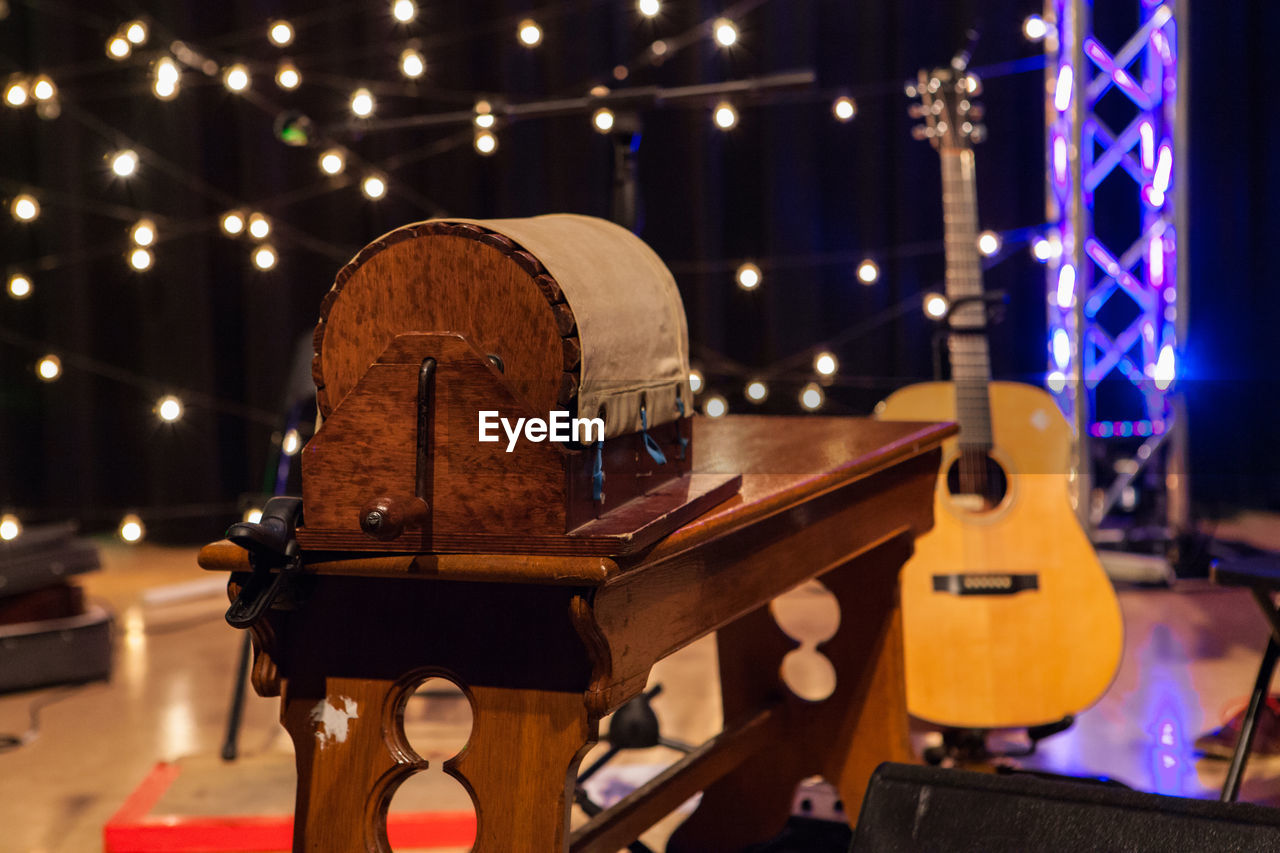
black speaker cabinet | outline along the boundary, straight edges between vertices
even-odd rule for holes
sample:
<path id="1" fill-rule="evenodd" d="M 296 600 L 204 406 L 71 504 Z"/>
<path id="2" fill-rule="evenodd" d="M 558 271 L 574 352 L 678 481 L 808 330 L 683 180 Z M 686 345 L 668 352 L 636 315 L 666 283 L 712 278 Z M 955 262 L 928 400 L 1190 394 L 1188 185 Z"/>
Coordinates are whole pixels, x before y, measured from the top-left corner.
<path id="1" fill-rule="evenodd" d="M 997 775 L 886 763 L 874 772 L 864 800 L 850 853 L 888 853 L 892 851 L 927 851 L 937 853 L 1030 853 L 1034 851 L 1123 851 L 1161 853 L 1172 851 L 1280 851 L 1280 810 L 1248 804 L 1230 804 L 1141 793 L 1114 785 L 1040 778 L 1026 774 Z"/>

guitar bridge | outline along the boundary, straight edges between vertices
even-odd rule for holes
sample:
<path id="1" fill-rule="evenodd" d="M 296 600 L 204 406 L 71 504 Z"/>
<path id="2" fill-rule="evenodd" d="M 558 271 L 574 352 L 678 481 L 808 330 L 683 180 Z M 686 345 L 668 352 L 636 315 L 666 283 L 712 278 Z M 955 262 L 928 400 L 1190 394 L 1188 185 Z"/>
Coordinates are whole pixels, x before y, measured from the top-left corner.
<path id="1" fill-rule="evenodd" d="M 984 596 L 1001 595 L 1011 595 L 1026 590 L 1038 590 L 1038 575 L 1033 573 L 1016 574 L 1006 573 L 956 573 L 932 575 L 933 590 L 960 596 L 980 595 Z"/>

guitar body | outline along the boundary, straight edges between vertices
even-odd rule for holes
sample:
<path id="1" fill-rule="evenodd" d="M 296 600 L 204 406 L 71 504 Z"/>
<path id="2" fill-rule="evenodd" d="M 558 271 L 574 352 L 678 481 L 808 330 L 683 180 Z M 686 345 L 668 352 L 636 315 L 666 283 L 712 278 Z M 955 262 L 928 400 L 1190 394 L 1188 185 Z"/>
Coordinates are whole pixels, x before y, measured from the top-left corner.
<path id="1" fill-rule="evenodd" d="M 1071 507 L 1067 490 L 1071 429 L 1046 391 L 1019 383 L 991 382 L 989 388 L 992 457 L 1005 472 L 1007 485 L 1001 502 L 981 511 L 948 488 L 946 473 L 959 454 L 956 438 L 944 445 L 942 471 L 935 497 L 935 528 L 920 539 L 901 577 L 908 707 L 912 714 L 940 725 L 970 728 L 1024 727 L 1055 722 L 1093 704 L 1109 686 L 1117 670 L 1122 648 L 1122 620 L 1114 591 Z M 956 390 L 951 382 L 915 384 L 893 393 L 878 412 L 889 420 L 953 420 L 956 416 Z M 1009 591 L 1010 575 L 1030 587 Z M 937 577 L 951 579 L 952 589 L 939 591 Z"/>

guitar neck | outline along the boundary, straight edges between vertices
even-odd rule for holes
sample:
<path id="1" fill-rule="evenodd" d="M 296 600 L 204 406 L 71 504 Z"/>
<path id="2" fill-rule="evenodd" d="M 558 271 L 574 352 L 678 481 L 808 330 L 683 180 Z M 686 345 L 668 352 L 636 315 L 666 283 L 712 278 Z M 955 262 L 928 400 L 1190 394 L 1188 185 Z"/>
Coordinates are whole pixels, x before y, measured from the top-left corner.
<path id="1" fill-rule="evenodd" d="M 988 387 L 991 377 L 988 346 L 985 334 L 986 318 L 980 259 L 977 247 L 977 212 L 973 150 L 966 147 L 943 147 L 941 151 L 947 296 L 954 307 L 951 314 L 952 329 L 948 342 L 962 447 L 986 450 L 992 446 L 992 438 Z"/>

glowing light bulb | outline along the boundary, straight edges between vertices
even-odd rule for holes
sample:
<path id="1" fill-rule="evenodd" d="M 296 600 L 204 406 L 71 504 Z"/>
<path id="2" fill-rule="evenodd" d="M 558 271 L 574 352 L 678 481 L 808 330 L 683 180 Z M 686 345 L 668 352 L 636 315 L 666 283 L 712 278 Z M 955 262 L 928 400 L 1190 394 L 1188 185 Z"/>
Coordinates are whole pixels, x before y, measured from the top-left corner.
<path id="1" fill-rule="evenodd" d="M 243 232 L 245 227 L 245 219 L 243 214 L 238 211 L 231 211 L 224 214 L 220 221 L 220 225 L 224 233 L 229 236 L 237 236 Z"/>
<path id="2" fill-rule="evenodd" d="M 592 122 L 595 129 L 601 133 L 607 133 L 611 131 L 615 124 L 615 114 L 609 108 L 602 108 L 595 111 L 592 118 Z"/>
<path id="3" fill-rule="evenodd" d="M 768 395 L 768 387 L 762 380 L 753 380 L 747 384 L 744 390 L 744 394 L 748 400 L 754 403 L 759 404 L 764 402 Z"/>
<path id="4" fill-rule="evenodd" d="M 248 88 L 251 82 L 251 78 L 247 68 L 242 64 L 235 64 L 226 69 L 223 74 L 223 81 L 224 85 L 229 91 L 236 92 L 242 92 Z"/>
<path id="5" fill-rule="evenodd" d="M 659 13 L 661 9 L 660 0 L 638 0 L 637 7 L 640 14 L 646 17 L 651 18 L 656 17 Z"/>
<path id="6" fill-rule="evenodd" d="M 146 23 L 140 20 L 134 20 L 125 25 L 123 33 L 129 43 L 135 46 L 139 46 L 145 44 L 149 36 L 149 29 Z"/>
<path id="7" fill-rule="evenodd" d="M 739 287 L 744 290 L 753 290 L 761 284 L 762 278 L 762 274 L 760 268 L 754 263 L 746 262 L 737 269 L 736 278 Z"/>
<path id="8" fill-rule="evenodd" d="M 823 389 L 817 383 L 811 382 L 804 386 L 800 393 L 799 398 L 801 406 L 808 411 L 815 411 L 821 408 L 825 401 L 825 395 Z"/>
<path id="9" fill-rule="evenodd" d="M 135 245 L 145 247 L 152 245 L 156 238 L 156 228 L 154 222 L 149 219 L 141 219 L 130 229 L 130 236 Z"/>
<path id="10" fill-rule="evenodd" d="M 173 395 L 165 395 L 157 400 L 154 410 L 158 417 L 163 421 L 171 423 L 175 422 L 181 418 L 183 414 L 183 406 L 179 398 Z"/>
<path id="11" fill-rule="evenodd" d="M 727 400 L 718 393 L 707 398 L 703 404 L 703 413 L 710 418 L 719 418 L 724 416 L 728 413 L 729 409 Z"/>
<path id="12" fill-rule="evenodd" d="M 372 174 L 365 177 L 361 185 L 361 189 L 366 198 L 373 200 L 377 200 L 383 198 L 387 191 L 387 184 L 385 178 L 379 175 Z"/>
<path id="13" fill-rule="evenodd" d="M 36 369 L 37 374 L 41 380 L 48 382 L 56 381 L 62 373 L 62 368 L 60 360 L 56 355 L 48 354 L 41 358 L 37 364 Z"/>
<path id="14" fill-rule="evenodd" d="M 280 88 L 287 90 L 292 90 L 297 88 L 301 82 L 301 76 L 296 66 L 290 60 L 283 60 L 278 64 L 275 77 L 275 81 Z"/>
<path id="15" fill-rule="evenodd" d="M 132 44 L 123 36 L 118 34 L 111 37 L 106 44 L 106 51 L 109 57 L 118 61 L 130 57 L 132 50 Z"/>
<path id="16" fill-rule="evenodd" d="M 817 373 L 823 376 L 831 376 L 835 374 L 838 368 L 838 362 L 834 354 L 825 351 L 818 354 L 814 360 L 814 368 Z"/>
<path id="17" fill-rule="evenodd" d="M 18 518 L 9 512 L 0 517 L 0 540 L 11 541 L 17 538 L 22 533 L 22 526 Z"/>
<path id="18" fill-rule="evenodd" d="M 418 51 L 411 48 L 403 51 L 400 56 L 399 65 L 402 74 L 407 77 L 413 79 L 419 78 L 425 73 L 426 67 L 425 60 L 422 54 Z"/>
<path id="19" fill-rule="evenodd" d="M 859 281 L 866 285 L 874 284 L 878 279 L 880 274 L 880 270 L 877 264 L 871 259 L 864 259 L 857 268 L 856 274 Z"/>
<path id="20" fill-rule="evenodd" d="M 145 536 L 145 526 L 139 517 L 135 514 L 130 513 L 124 516 L 118 527 L 118 535 L 124 541 L 131 544 L 135 544 L 141 541 Z"/>
<path id="21" fill-rule="evenodd" d="M 729 130 L 736 126 L 738 119 L 738 115 L 734 107 L 727 102 L 722 102 L 716 106 L 713 116 L 715 124 L 722 130 Z"/>
<path id="22" fill-rule="evenodd" d="M 1050 244 L 1048 240 L 1044 238 L 1038 238 L 1032 244 L 1031 251 L 1036 260 L 1043 262 L 1047 261 L 1051 255 Z"/>
<path id="23" fill-rule="evenodd" d="M 254 249 L 252 256 L 252 260 L 255 267 L 260 270 L 265 271 L 273 269 L 276 265 L 278 260 L 277 254 L 273 247 L 268 244 L 262 244 Z"/>
<path id="24" fill-rule="evenodd" d="M 1065 329 L 1057 328 L 1052 335 L 1052 353 L 1056 366 L 1061 370 L 1065 370 L 1071 362 L 1071 344 L 1068 334 Z"/>
<path id="25" fill-rule="evenodd" d="M 518 26 L 518 37 L 520 42 L 527 47 L 534 47 L 541 43 L 543 34 L 541 29 L 537 23 L 531 19 L 523 19 Z"/>
<path id="26" fill-rule="evenodd" d="M 180 70 L 173 59 L 167 56 L 159 59 L 152 66 L 153 93 L 162 100 L 169 100 L 176 96 L 180 83 Z"/>
<path id="27" fill-rule="evenodd" d="M 57 91 L 56 87 L 51 79 L 45 75 L 39 75 L 33 82 L 31 93 L 34 98 L 38 101 L 47 101 L 56 97 Z"/>
<path id="28" fill-rule="evenodd" d="M 266 216 L 259 212 L 254 212 L 249 217 L 247 223 L 247 228 L 251 237 L 257 240 L 265 239 L 271 232 L 271 222 Z"/>
<path id="29" fill-rule="evenodd" d="M 1066 386 L 1066 377 L 1064 373 L 1058 370 L 1055 370 L 1048 373 L 1046 377 L 1046 385 L 1054 394 L 1062 393 Z"/>
<path id="30" fill-rule="evenodd" d="M 392 4 L 392 15 L 399 23 L 408 23 L 412 21 L 416 18 L 418 11 L 416 3 L 412 0 L 396 0 Z"/>
<path id="31" fill-rule="evenodd" d="M 138 155 L 131 149 L 125 149 L 110 155 L 110 167 L 113 173 L 120 177 L 130 177 L 136 172 L 139 161 Z"/>
<path id="32" fill-rule="evenodd" d="M 7 287 L 7 291 L 12 298 L 20 300 L 29 297 L 34 289 L 31 281 L 26 275 L 19 273 L 14 273 L 8 278 Z"/>
<path id="33" fill-rule="evenodd" d="M 477 152 L 486 156 L 493 154 L 497 150 L 498 146 L 497 137 L 491 132 L 486 129 L 476 134 L 474 142 L 474 146 Z"/>
<path id="34" fill-rule="evenodd" d="M 16 196 L 12 201 L 10 207 L 11 214 L 14 219 L 23 222 L 29 222 L 34 220 L 40 215 L 40 205 L 33 195 L 23 193 Z"/>
<path id="35" fill-rule="evenodd" d="M 324 151 L 318 160 L 321 171 L 328 175 L 337 175 L 343 172 L 346 166 L 345 157 L 341 150 L 336 148 Z"/>
<path id="36" fill-rule="evenodd" d="M 1065 309 L 1070 308 L 1074 301 L 1076 280 L 1076 270 L 1073 264 L 1063 264 L 1060 269 L 1056 291 L 1056 301 L 1059 307 Z"/>
<path id="37" fill-rule="evenodd" d="M 1172 346 L 1166 344 L 1160 351 L 1152 376 L 1157 389 L 1162 391 L 1167 389 L 1174 381 L 1176 373 L 1174 352 Z"/>
<path id="38" fill-rule="evenodd" d="M 923 309 L 925 314 L 932 319 L 937 320 L 942 319 L 948 312 L 950 305 L 949 301 L 944 295 L 937 293 L 926 293 L 923 299 Z"/>
<path id="39" fill-rule="evenodd" d="M 365 118 L 370 116 L 374 112 L 375 106 L 375 100 L 370 91 L 366 88 L 360 88 L 353 93 L 350 102 L 350 108 L 353 114 L 358 117 Z"/>
<path id="40" fill-rule="evenodd" d="M 703 390 L 705 383 L 703 374 L 698 369 L 691 369 L 689 376 L 690 389 L 695 395 Z"/>
<path id="41" fill-rule="evenodd" d="M 1071 65 L 1063 65 L 1060 69 L 1055 88 L 1054 103 L 1056 109 L 1060 112 L 1064 112 L 1069 108 L 1072 96 L 1073 80 L 1073 71 Z"/>
<path id="42" fill-rule="evenodd" d="M 993 231 L 988 230 L 981 233 L 977 240 L 977 246 L 980 252 L 985 256 L 993 256 L 998 252 L 1001 246 L 1001 240 L 998 234 Z"/>
<path id="43" fill-rule="evenodd" d="M 1034 42 L 1042 40 L 1048 34 L 1048 24 L 1041 16 L 1032 14 L 1023 21 L 1023 32 L 1025 37 L 1029 40 Z"/>
<path id="44" fill-rule="evenodd" d="M 285 46 L 291 43 L 294 38 L 294 30 L 291 24 L 285 20 L 277 20 L 269 24 L 268 34 L 270 41 L 277 46 Z"/>
<path id="45" fill-rule="evenodd" d="M 292 456 L 296 454 L 301 447 L 301 441 L 299 433 L 296 429 L 289 429 L 284 435 L 282 439 L 281 450 L 286 456 Z"/>
<path id="46" fill-rule="evenodd" d="M 129 253 L 129 264 L 135 270 L 140 272 L 149 270 L 153 264 L 154 260 L 153 254 L 149 249 L 140 247 Z"/>
<path id="47" fill-rule="evenodd" d="M 723 47 L 729 47 L 736 43 L 739 34 L 737 27 L 733 22 L 726 18 L 718 18 L 713 25 L 713 34 L 716 42 Z"/>
<path id="48" fill-rule="evenodd" d="M 29 96 L 29 91 L 26 81 L 21 79 L 15 79 L 9 83 L 5 89 L 4 96 L 5 103 L 9 106 L 15 108 L 23 106 L 28 102 Z"/>
<path id="49" fill-rule="evenodd" d="M 857 115 L 857 106 L 855 101 L 851 97 L 839 97 L 833 104 L 833 113 L 837 120 L 844 122 L 850 121 Z"/>

